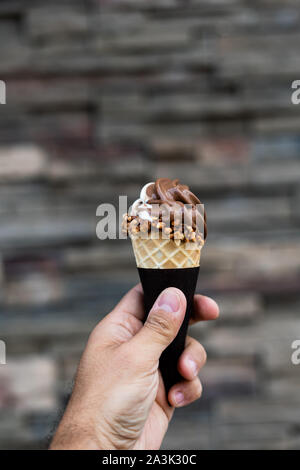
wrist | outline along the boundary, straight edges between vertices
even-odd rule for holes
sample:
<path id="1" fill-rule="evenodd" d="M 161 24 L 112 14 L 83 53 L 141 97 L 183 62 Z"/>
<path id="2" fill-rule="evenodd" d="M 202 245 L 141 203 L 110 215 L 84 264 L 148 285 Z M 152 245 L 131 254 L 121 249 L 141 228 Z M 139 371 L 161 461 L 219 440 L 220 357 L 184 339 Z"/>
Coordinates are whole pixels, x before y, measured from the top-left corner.
<path id="1" fill-rule="evenodd" d="M 82 423 L 78 423 L 70 422 L 67 420 L 63 420 L 60 425 L 56 432 L 50 445 L 49 450 L 101 450 L 102 448 L 97 441 L 90 429 L 87 429 Z"/>
<path id="2" fill-rule="evenodd" d="M 77 436 L 77 438 L 75 439 L 61 439 L 60 435 L 58 435 L 58 436 L 54 438 L 49 448 L 49 450 L 101 450 L 101 449 L 93 439 L 85 438 L 81 436 Z"/>

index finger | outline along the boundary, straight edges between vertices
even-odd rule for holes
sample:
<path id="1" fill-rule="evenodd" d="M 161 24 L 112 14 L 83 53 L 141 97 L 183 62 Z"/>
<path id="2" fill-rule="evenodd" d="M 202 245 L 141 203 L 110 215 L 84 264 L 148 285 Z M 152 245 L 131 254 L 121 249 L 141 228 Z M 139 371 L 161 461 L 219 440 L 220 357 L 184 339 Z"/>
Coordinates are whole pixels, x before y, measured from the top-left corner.
<path id="1" fill-rule="evenodd" d="M 126 294 L 119 302 L 116 306 L 113 311 L 120 311 L 128 313 L 132 315 L 138 319 L 142 321 L 145 315 L 144 309 L 143 296 L 143 290 L 141 284 L 137 284 L 128 292 Z"/>
<path id="2" fill-rule="evenodd" d="M 204 321 L 215 320 L 219 315 L 219 309 L 218 305 L 212 298 L 197 294 L 194 297 L 194 307 L 190 321 L 190 325 L 200 321 Z"/>

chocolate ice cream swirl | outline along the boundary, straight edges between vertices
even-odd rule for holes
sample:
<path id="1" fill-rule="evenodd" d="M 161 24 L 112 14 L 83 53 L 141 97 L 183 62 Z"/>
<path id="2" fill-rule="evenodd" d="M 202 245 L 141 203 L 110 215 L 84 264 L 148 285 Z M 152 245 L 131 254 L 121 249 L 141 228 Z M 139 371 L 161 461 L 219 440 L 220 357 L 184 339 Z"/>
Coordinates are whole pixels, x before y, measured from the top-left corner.
<path id="1" fill-rule="evenodd" d="M 158 204 L 161 206 L 163 215 L 169 212 L 170 220 L 173 221 L 177 218 L 183 219 L 183 212 L 184 214 L 184 220 L 186 225 L 190 225 L 195 231 L 197 227 L 197 214 L 203 224 L 204 230 L 204 239 L 206 238 L 207 234 L 206 214 L 200 200 L 192 193 L 187 185 L 180 184 L 178 179 L 171 180 L 167 178 L 160 178 L 146 188 L 147 202 L 148 205 Z M 185 206 L 190 204 L 190 207 Z"/>
<path id="2" fill-rule="evenodd" d="M 179 183 L 178 179 L 172 180 L 165 178 L 160 178 L 155 182 L 151 182 L 145 185 L 142 189 L 139 197 L 130 208 L 128 214 L 125 214 L 122 226 L 124 233 L 128 233 L 134 237 L 138 236 L 140 232 L 147 233 L 157 230 L 175 241 L 176 244 L 188 241 L 197 242 L 198 245 L 202 245 L 207 235 L 206 216 L 203 205 L 200 201 L 190 190 L 188 186 Z"/>

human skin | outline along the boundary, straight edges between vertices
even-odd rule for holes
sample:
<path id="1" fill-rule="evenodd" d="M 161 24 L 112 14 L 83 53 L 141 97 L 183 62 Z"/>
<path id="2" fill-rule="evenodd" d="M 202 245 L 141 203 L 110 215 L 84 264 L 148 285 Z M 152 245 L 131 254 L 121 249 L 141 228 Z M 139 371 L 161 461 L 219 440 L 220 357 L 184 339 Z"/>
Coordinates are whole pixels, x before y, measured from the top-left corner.
<path id="1" fill-rule="evenodd" d="M 142 287 L 138 285 L 129 291 L 112 311 L 92 331 L 78 368 L 74 387 L 69 403 L 51 444 L 50 449 L 57 450 L 68 450 L 91 449 L 98 450 L 131 449 L 136 450 L 141 449 L 154 450 L 159 449 L 175 409 L 192 403 L 201 396 L 202 389 L 198 374 L 206 360 L 206 353 L 201 344 L 191 337 L 187 336 L 185 349 L 178 361 L 178 369 L 184 380 L 170 388 L 167 399 L 163 382 L 159 370 L 159 359 L 162 352 L 174 339 L 184 318 L 186 303 L 185 295 L 177 288 L 169 288 L 161 293 L 149 314 L 146 323 L 141 323 L 144 315 Z M 216 319 L 219 314 L 219 309 L 215 301 L 205 296 L 194 295 L 194 313 L 190 323 Z"/>

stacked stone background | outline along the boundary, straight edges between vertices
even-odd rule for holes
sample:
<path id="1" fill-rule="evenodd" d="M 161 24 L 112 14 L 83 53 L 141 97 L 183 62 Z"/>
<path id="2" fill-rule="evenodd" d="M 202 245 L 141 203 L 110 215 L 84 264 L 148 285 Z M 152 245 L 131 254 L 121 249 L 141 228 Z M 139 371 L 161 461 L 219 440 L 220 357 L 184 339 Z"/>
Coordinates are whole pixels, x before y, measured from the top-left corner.
<path id="1" fill-rule="evenodd" d="M 65 405 L 79 357 L 92 327 L 138 279 L 128 241 L 98 241 L 95 235 L 97 206 L 103 202 L 117 203 L 117 196 L 127 194 L 131 203 L 143 184 L 160 176 L 179 177 L 201 196 L 208 213 L 209 235 L 203 256 L 198 291 L 216 297 L 222 310 L 218 322 L 194 326 L 192 332 L 206 347 L 209 360 L 200 375 L 204 389 L 201 401 L 176 413 L 163 445 L 166 449 L 300 449 L 300 368 L 291 363 L 291 343 L 300 337 L 300 211 L 300 107 L 291 103 L 291 82 L 300 78 L 299 32 L 300 12 L 297 0 L 99 0 L 41 1 L 2 0 L 0 4 L 0 78 L 7 83 L 7 105 L 0 105 L 0 338 L 7 343 L 7 365 L 0 365 L 0 449 L 45 448 L 59 410 Z"/>

